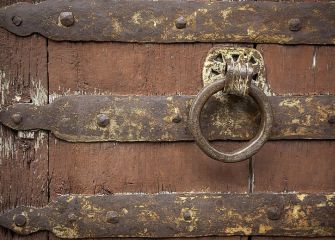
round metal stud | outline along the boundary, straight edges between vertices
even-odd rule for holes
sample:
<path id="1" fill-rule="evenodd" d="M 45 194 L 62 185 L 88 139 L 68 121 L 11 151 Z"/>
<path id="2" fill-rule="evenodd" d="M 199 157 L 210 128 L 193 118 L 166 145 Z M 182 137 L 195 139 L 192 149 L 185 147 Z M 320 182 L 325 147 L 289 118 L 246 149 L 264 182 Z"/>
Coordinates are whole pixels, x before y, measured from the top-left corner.
<path id="1" fill-rule="evenodd" d="M 176 20 L 175 25 L 177 29 L 182 29 L 186 28 L 187 23 L 185 18 L 182 16 L 180 17 Z"/>
<path id="2" fill-rule="evenodd" d="M 19 113 L 15 113 L 11 115 L 11 120 L 16 124 L 20 124 L 22 122 L 22 118 L 23 119 L 21 114 Z"/>
<path id="3" fill-rule="evenodd" d="M 73 25 L 75 21 L 74 17 L 72 12 L 61 12 L 59 16 L 59 20 L 62 25 L 66 27 L 69 27 Z"/>
<path id="4" fill-rule="evenodd" d="M 110 122 L 110 120 L 108 116 L 104 114 L 100 114 L 98 115 L 97 116 L 97 124 L 101 127 L 106 127 Z"/>
<path id="5" fill-rule="evenodd" d="M 15 225 L 19 227 L 22 227 L 26 225 L 27 220 L 26 216 L 25 216 L 21 214 L 16 216 L 15 215 L 14 221 Z"/>
<path id="6" fill-rule="evenodd" d="M 119 222 L 119 220 L 118 213 L 114 211 L 109 211 L 108 213 L 107 211 L 106 217 L 106 221 L 109 223 L 115 224 Z"/>

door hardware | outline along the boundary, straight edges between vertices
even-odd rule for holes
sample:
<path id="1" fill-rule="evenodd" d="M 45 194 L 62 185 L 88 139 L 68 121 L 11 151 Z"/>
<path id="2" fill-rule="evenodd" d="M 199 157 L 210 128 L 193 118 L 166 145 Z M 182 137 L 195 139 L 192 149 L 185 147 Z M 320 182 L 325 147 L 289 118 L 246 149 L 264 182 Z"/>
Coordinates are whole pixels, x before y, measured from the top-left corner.
<path id="1" fill-rule="evenodd" d="M 200 114 L 205 104 L 211 96 L 224 88 L 226 79 L 222 79 L 204 87 L 195 98 L 191 107 L 189 115 L 189 128 L 198 146 L 209 156 L 214 159 L 225 162 L 236 162 L 248 159 L 258 151 L 268 139 L 271 133 L 273 119 L 271 105 L 267 97 L 259 88 L 252 84 L 249 89 L 249 94 L 255 101 L 258 105 L 261 113 L 261 118 L 260 129 L 254 137 L 250 141 L 247 146 L 229 153 L 220 152 L 210 145 L 210 144 L 203 135 L 200 124 Z"/>
<path id="2" fill-rule="evenodd" d="M 158 42 L 162 43 L 187 42 L 275 43 L 286 44 L 334 44 L 335 28 L 335 3 L 323 3 L 301 2 L 297 3 L 279 2 L 242 2 L 214 1 L 210 2 L 202 1 L 189 1 L 169 0 L 151 1 L 139 0 L 135 1 L 129 0 L 120 1 L 114 0 L 105 1 L 101 0 L 74 0 L 70 2 L 65 0 L 49 0 L 36 4 L 20 3 L 9 6 L 0 10 L 0 26 L 19 36 L 26 36 L 37 33 L 53 40 L 64 41 L 107 41 L 130 42 Z"/>
<path id="3" fill-rule="evenodd" d="M 242 194 L 206 193 L 173 193 L 171 194 L 125 194 L 103 195 L 67 195 L 59 196 L 56 200 L 41 208 L 26 206 L 18 207 L 7 212 L 0 216 L 0 225 L 10 229 L 19 234 L 27 235 L 34 232 L 46 230 L 54 233 L 57 237 L 64 238 L 134 237 L 156 238 L 165 237 L 227 236 L 231 235 L 292 236 L 335 236 L 335 194 L 321 194 L 285 193 L 276 194 L 270 193 Z"/>
<path id="4" fill-rule="evenodd" d="M 2 109 L 0 113 L 0 123 L 12 129 L 21 131 L 42 129 L 51 131 L 57 138 L 72 142 L 102 142 L 106 141 L 129 142 L 192 141 L 194 139 L 188 129 L 187 122 L 189 111 L 195 96 L 120 96 L 75 95 L 60 97 L 48 105 L 40 106 L 29 104 L 15 104 Z M 335 139 L 335 128 L 331 120 L 335 113 L 335 96 L 267 96 L 273 110 L 273 123 L 270 139 Z M 227 95 L 219 98 L 211 97 L 202 111 L 200 123 L 205 137 L 209 140 L 250 140 L 256 133 L 260 121 L 257 106 L 249 97 L 238 98 L 234 96 Z M 100 114 L 104 114 L 107 122 L 105 126 L 100 126 L 97 119 Z"/>

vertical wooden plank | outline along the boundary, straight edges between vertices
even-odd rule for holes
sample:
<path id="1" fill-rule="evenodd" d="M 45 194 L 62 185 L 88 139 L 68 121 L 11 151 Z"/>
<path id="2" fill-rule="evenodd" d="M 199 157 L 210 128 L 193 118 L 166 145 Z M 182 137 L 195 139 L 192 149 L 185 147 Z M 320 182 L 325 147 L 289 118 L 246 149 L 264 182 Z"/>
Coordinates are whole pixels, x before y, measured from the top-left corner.
<path id="1" fill-rule="evenodd" d="M 328 141 L 324 140 L 318 141 L 308 140 L 302 141 L 295 140 L 293 141 L 274 141 L 266 143 L 264 147 L 253 157 L 254 165 L 254 185 L 253 187 L 255 192 L 291 192 L 295 191 L 300 192 L 335 192 L 335 163 L 334 159 L 335 151 L 335 141 Z M 280 94 L 335 94 L 334 76 L 335 72 L 334 63 L 335 46 L 285 46 L 260 44 L 256 48 L 261 51 L 264 57 L 267 73 L 268 80 L 275 93 Z M 266 238 L 256 237 L 252 239 L 260 240 Z M 282 238 L 269 238 L 272 239 L 284 239 Z M 307 238 L 296 238 L 300 240 Z"/>
<path id="2" fill-rule="evenodd" d="M 48 203 L 48 133 L 40 131 L 34 133 L 30 132 L 16 132 L 0 125 L 0 211 L 3 212 L 21 205 L 25 205 L 42 206 Z M 0 28 L 0 78 L 1 100 L 0 104 L 1 108 L 19 102 L 30 102 L 37 105 L 46 104 L 48 99 L 47 58 L 47 43 L 46 39 L 35 35 L 27 38 L 20 38 Z M 18 236 L 7 230 L 0 228 L 0 240 L 21 239 L 47 240 L 47 233 L 37 233 L 27 237 Z M 0 7 L 14 3 L 14 1 L 0 1 Z"/>
<path id="3" fill-rule="evenodd" d="M 164 192 L 202 191 L 243 192 L 248 192 L 248 163 L 244 162 L 236 164 L 224 164 L 213 160 L 204 155 L 194 143 L 91 143 L 69 143 L 50 137 L 50 171 L 51 175 L 50 192 L 52 199 L 58 194 L 75 193 L 98 193 L 109 194 L 117 192 L 147 192 L 151 193 Z M 204 60 L 212 44 L 137 44 L 115 43 L 58 43 L 50 41 L 49 48 L 49 71 L 51 99 L 67 94 L 101 94 L 152 95 L 195 94 L 202 88 L 201 72 Z M 228 143 L 223 147 L 234 147 Z M 239 236 L 232 239 L 240 239 Z"/>
<path id="4" fill-rule="evenodd" d="M 306 191 L 310 192 L 327 191 L 331 192 L 335 190 L 335 173 L 333 170 L 335 162 L 333 161 L 335 141 L 274 141 L 266 144 L 262 150 L 254 157 L 255 165 L 255 191 Z M 268 80 L 275 93 L 284 94 L 310 94 L 335 93 L 333 77 L 335 73 L 333 53 L 335 55 L 335 47 L 325 46 L 291 46 L 269 45 L 262 44 L 257 47 L 263 54 L 268 74 Z"/>

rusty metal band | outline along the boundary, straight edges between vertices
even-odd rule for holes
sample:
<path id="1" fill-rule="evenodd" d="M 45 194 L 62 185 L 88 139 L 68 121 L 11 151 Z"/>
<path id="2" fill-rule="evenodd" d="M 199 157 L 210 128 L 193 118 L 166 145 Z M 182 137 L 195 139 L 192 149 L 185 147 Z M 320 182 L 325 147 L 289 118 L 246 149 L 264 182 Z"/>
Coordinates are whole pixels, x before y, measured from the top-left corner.
<path id="1" fill-rule="evenodd" d="M 164 0 L 153 1 L 149 0 L 88 0 L 84 1 L 78 0 L 67 1 L 63 0 L 48 0 L 37 4 L 21 3 L 6 7 L 0 10 L 0 26 L 19 36 L 27 36 L 33 33 L 38 33 L 53 40 L 88 41 L 152 42 L 164 43 L 183 42 L 241 42 L 295 44 L 335 44 L 335 4 L 331 2 L 326 3 L 322 2 L 314 3 L 262 2 L 194 1 Z"/>
<path id="2" fill-rule="evenodd" d="M 58 138 L 72 142 L 91 142 L 112 141 L 127 142 L 150 141 L 190 141 L 194 140 L 187 125 L 189 111 L 195 96 L 107 96 L 80 95 L 76 96 L 64 96 L 45 106 L 37 106 L 30 104 L 16 104 L 0 110 L 0 122 L 8 127 L 17 130 L 31 130 L 40 129 L 49 130 Z M 335 96 L 269 96 L 268 100 L 271 105 L 273 113 L 273 124 L 270 139 L 335 139 Z M 210 98 L 203 109 L 200 121 L 202 130 L 206 139 L 213 140 L 250 140 L 257 132 L 261 118 L 257 106 L 250 97 L 239 97 L 232 95 L 227 95 L 220 98 Z"/>
<path id="3" fill-rule="evenodd" d="M 270 193 L 248 194 L 189 193 L 181 194 L 122 194 L 93 196 L 87 195 L 72 195 L 60 196 L 54 201 L 42 208 L 37 208 L 25 206 L 19 207 L 9 211 L 0 216 L 0 225 L 17 233 L 26 235 L 35 232 L 45 230 L 52 232 L 59 238 L 89 238 L 112 237 L 143 237 L 147 238 L 213 236 L 242 235 L 287 236 L 335 236 L 335 194 L 278 194 Z"/>

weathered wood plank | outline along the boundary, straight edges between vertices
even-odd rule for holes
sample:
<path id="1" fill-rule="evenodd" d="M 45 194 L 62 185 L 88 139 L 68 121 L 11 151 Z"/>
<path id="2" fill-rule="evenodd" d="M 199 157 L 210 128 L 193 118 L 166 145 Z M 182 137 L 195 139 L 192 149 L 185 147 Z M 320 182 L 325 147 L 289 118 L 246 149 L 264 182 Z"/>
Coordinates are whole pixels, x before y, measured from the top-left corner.
<path id="1" fill-rule="evenodd" d="M 335 141 L 304 141 L 278 141 L 265 144 L 258 154 L 253 157 L 253 167 L 254 183 L 252 187 L 255 192 L 289 192 L 294 191 L 317 192 L 335 192 L 335 163 L 334 159 L 335 151 Z M 280 94 L 286 94 L 290 93 L 297 94 L 335 94 L 334 75 L 335 74 L 334 61 L 335 48 L 330 46 L 319 47 L 313 46 L 290 46 L 268 45 L 261 44 L 256 46 L 262 53 L 266 64 L 268 80 L 273 90 Z M 259 237 L 252 237 L 256 240 L 261 240 L 266 239 Z M 282 239 L 287 239 L 280 237 L 278 238 L 270 238 L 271 240 Z M 297 240 L 307 240 L 307 238 L 297 238 Z M 330 240 L 330 238 L 321 238 L 325 240 Z"/>
<path id="2" fill-rule="evenodd" d="M 194 143 L 78 143 L 74 144 L 59 140 L 52 137 L 50 141 L 50 171 L 52 179 L 50 187 L 51 200 L 56 198 L 57 194 L 75 193 L 86 194 L 110 194 L 118 192 L 144 192 L 148 193 L 197 191 L 206 192 L 246 192 L 248 188 L 248 162 L 240 163 L 235 165 L 221 164 L 212 160 L 203 154 Z M 84 94 L 93 94 L 158 95 L 185 94 L 196 94 L 202 87 L 201 79 L 203 62 L 212 44 L 174 44 L 168 45 L 156 44 L 88 43 L 79 43 L 55 42 L 50 41 L 49 46 L 49 69 L 51 98 L 77 93 Z M 225 143 L 217 146 L 230 149 L 239 144 Z M 241 237 L 227 238 L 237 240 Z"/>
<path id="3" fill-rule="evenodd" d="M 4 212 L 21 204 L 30 205 L 42 206 L 48 203 L 48 134 L 42 131 L 36 132 L 14 132 L 0 125 L 0 211 Z M 37 105 L 41 105 L 46 104 L 48 100 L 47 65 L 47 42 L 44 38 L 34 35 L 27 38 L 19 38 L 0 28 L 0 68 L 1 108 L 19 102 L 30 102 Z M 6 230 L 0 228 L 0 240 L 7 240 L 16 239 L 47 240 L 47 233 L 38 233 L 28 237 L 21 237 Z M 0 1 L 0 7 L 14 3 L 16 1 Z"/>

